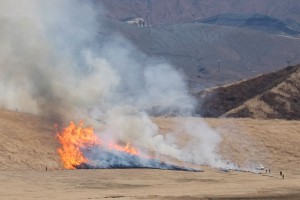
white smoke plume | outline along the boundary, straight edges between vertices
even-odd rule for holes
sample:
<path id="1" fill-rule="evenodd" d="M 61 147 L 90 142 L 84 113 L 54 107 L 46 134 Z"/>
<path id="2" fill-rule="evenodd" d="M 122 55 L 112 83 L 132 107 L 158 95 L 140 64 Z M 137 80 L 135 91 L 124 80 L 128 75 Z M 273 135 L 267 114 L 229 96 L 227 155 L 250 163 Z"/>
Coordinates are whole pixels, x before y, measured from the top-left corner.
<path id="1" fill-rule="evenodd" d="M 114 140 L 128 142 L 138 147 L 157 154 L 174 158 L 183 161 L 201 164 L 207 164 L 217 167 L 224 167 L 225 165 L 221 158 L 216 152 L 221 139 L 218 133 L 214 131 L 203 122 L 189 118 L 183 118 L 177 129 L 192 138 L 190 142 L 183 146 L 178 145 L 172 133 L 164 135 L 159 134 L 159 127 L 149 118 L 149 113 L 188 116 L 192 115 L 196 103 L 189 95 L 181 73 L 175 70 L 170 64 L 158 59 L 151 58 L 141 52 L 119 34 L 107 29 L 101 22 L 99 15 L 102 11 L 93 7 L 92 1 L 68 0 L 53 0 L 49 1 L 29 0 L 24 1 L 12 0 L 0 0 L 0 94 L 0 106 L 3 108 L 36 114 L 48 117 L 55 121 L 65 122 L 69 120 L 86 119 L 96 127 L 100 124 L 106 127 L 97 134 Z"/>

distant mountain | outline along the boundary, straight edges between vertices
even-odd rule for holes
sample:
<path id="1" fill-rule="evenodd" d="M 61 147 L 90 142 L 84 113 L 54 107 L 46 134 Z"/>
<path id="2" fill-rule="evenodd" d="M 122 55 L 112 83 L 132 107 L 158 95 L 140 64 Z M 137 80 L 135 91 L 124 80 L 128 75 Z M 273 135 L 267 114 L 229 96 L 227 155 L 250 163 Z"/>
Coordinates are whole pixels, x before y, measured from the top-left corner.
<path id="1" fill-rule="evenodd" d="M 272 73 L 266 74 L 244 81 L 238 83 L 203 91 L 197 94 L 197 98 L 199 102 L 198 113 L 205 117 L 240 117 L 268 119 L 278 118 L 283 119 L 291 119 L 300 120 L 300 65 L 296 66 L 290 66 L 284 69 Z"/>
<path id="2" fill-rule="evenodd" d="M 266 32 L 275 34 L 298 35 L 300 34 L 300 24 L 297 23 L 291 20 L 284 22 L 278 19 L 264 15 L 256 14 L 223 14 L 215 16 L 206 19 L 200 20 L 195 21 L 198 22 L 209 24 L 229 26 L 234 26 L 247 28 Z"/>
<path id="3" fill-rule="evenodd" d="M 178 70 L 183 71 L 192 93 L 196 93 L 207 87 L 212 87 L 229 83 L 278 70 L 287 65 L 294 65 L 300 62 L 300 0 L 187 0 L 93 0 L 96 6 L 103 7 L 106 13 L 101 12 L 101 18 L 104 18 L 104 23 L 110 31 L 104 30 L 99 30 L 99 41 L 107 39 L 112 33 L 119 33 L 134 43 L 137 48 L 152 57 L 165 60 L 175 66 Z M 146 26 L 137 27 L 138 21 L 144 22 L 145 19 Z"/>
<path id="4" fill-rule="evenodd" d="M 283 20 L 290 19 L 300 24 L 300 0 L 220 0 L 146 0 L 94 0 L 97 5 L 100 4 L 106 9 L 106 16 L 111 18 L 121 20 L 140 17 L 145 19 L 148 24 L 173 24 L 177 23 L 190 22 L 195 20 L 199 20 L 226 13 L 241 14 L 259 14 L 274 17 Z"/>
<path id="5" fill-rule="evenodd" d="M 248 29 L 243 27 L 227 26 L 199 23 L 189 23 L 169 25 L 158 25 L 150 27 L 139 27 L 127 23 L 114 20 L 106 19 L 104 23 L 111 33 L 103 33 L 101 29 L 98 37 L 104 37 L 116 31 L 131 41 L 142 51 L 150 56 L 165 60 L 171 63 L 178 69 L 184 72 L 192 92 L 201 90 L 201 89 L 252 77 L 256 75 L 277 70 L 287 65 L 300 63 L 300 37 L 296 36 L 269 34 L 271 33 Z"/>

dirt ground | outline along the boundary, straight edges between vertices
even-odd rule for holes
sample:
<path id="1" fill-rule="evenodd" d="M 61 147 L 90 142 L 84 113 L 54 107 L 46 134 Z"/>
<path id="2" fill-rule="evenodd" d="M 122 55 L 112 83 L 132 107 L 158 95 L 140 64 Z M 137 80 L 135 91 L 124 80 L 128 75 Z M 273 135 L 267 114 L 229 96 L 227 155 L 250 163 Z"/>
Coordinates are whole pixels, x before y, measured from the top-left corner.
<path id="1" fill-rule="evenodd" d="M 300 121 L 239 119 L 204 119 L 207 123 L 221 134 L 223 139 L 218 150 L 223 157 L 241 166 L 247 166 L 255 161 L 271 169 L 271 174 L 258 174 L 234 171 L 224 172 L 204 166 L 200 166 L 205 172 L 191 172 L 156 170 L 143 169 L 85 170 L 63 170 L 56 151 L 58 146 L 55 136 L 53 122 L 28 114 L 6 111 L 0 111 L 0 199 L 116 199 L 254 199 L 300 199 Z M 174 129 L 179 118 L 155 118 L 154 122 L 159 126 L 162 133 Z M 279 175 L 281 169 L 285 175 L 284 181 Z M 47 165 L 48 171 L 44 170 Z"/>
<path id="2" fill-rule="evenodd" d="M 289 177 L 284 180 L 277 174 L 268 175 L 237 172 L 221 172 L 208 168 L 204 168 L 205 172 L 188 172 L 157 170 L 140 169 L 106 170 L 79 170 L 69 171 L 65 170 L 43 171 L 5 171 L 0 172 L 0 187 L 1 199 L 103 199 L 224 199 L 228 198 L 263 199 L 300 199 L 300 179 L 295 177 Z"/>

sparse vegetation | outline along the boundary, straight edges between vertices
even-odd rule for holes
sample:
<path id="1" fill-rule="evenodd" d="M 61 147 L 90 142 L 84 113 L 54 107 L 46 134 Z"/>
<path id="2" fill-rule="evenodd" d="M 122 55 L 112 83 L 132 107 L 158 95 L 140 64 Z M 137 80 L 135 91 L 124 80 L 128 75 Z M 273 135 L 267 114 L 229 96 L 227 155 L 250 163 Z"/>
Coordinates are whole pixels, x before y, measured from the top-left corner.
<path id="1" fill-rule="evenodd" d="M 300 98 L 300 65 L 295 66 L 290 66 L 284 69 L 268 74 L 263 75 L 231 85 L 219 87 L 209 91 L 203 91 L 197 94 L 196 98 L 199 98 L 199 104 L 198 113 L 205 117 L 218 117 L 222 116 L 233 117 L 246 117 L 272 119 L 276 118 L 283 119 L 300 119 L 300 106 L 297 99 Z"/>

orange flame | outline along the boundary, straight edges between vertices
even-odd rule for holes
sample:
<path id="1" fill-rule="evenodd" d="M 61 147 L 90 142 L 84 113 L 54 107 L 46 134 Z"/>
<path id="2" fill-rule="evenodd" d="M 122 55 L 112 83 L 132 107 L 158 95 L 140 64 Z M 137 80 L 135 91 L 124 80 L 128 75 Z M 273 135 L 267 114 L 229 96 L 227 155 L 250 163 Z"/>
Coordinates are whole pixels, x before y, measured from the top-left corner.
<path id="1" fill-rule="evenodd" d="M 107 145 L 103 144 L 100 138 L 96 136 L 92 127 L 84 128 L 83 126 L 83 122 L 81 122 L 77 125 L 71 121 L 69 126 L 63 129 L 63 130 L 60 134 L 57 130 L 57 137 L 61 145 L 62 146 L 58 148 L 58 152 L 63 163 L 66 169 L 74 169 L 81 164 L 90 162 L 83 154 L 82 149 L 86 149 L 96 147 L 96 146 L 101 147 L 105 147 L 111 150 L 119 151 L 134 155 L 140 155 L 139 151 L 128 143 L 124 146 L 111 142 Z"/>
<path id="2" fill-rule="evenodd" d="M 125 147 L 123 147 L 117 144 L 111 143 L 109 145 L 109 149 L 118 150 L 116 151 L 121 151 L 134 155 L 139 155 L 139 153 L 137 149 L 133 147 L 131 147 L 131 146 L 128 142 Z"/>

